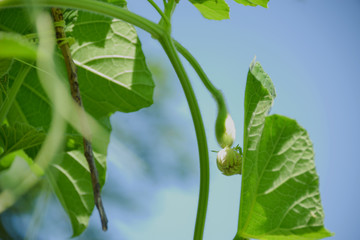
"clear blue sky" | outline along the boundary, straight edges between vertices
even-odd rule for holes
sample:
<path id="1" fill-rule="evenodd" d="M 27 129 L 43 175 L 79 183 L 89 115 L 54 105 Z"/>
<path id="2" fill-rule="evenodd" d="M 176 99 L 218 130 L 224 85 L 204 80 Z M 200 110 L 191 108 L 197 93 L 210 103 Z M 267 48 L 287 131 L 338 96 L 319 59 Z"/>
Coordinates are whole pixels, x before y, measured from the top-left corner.
<path id="1" fill-rule="evenodd" d="M 187 48 L 196 57 L 215 85 L 223 91 L 237 128 L 237 144 L 242 145 L 243 105 L 246 77 L 249 65 L 255 55 L 274 82 L 277 94 L 272 111 L 295 119 L 307 130 L 314 144 L 316 165 L 320 178 L 320 191 L 325 214 L 325 227 L 336 234 L 332 240 L 360 240 L 358 232 L 360 211 L 359 203 L 360 191 L 360 159 L 359 154 L 360 124 L 360 73 L 360 0 L 337 1 L 333 0 L 270 0 L 268 9 L 245 7 L 229 0 L 231 20 L 211 21 L 206 19 L 186 0 L 181 0 L 173 16 L 173 36 Z M 90 228 L 77 239 L 166 240 L 192 240 L 198 199 L 198 165 L 196 141 L 189 110 L 179 83 L 160 45 L 145 32 L 137 30 L 149 63 L 161 63 L 164 68 L 170 70 L 166 75 L 168 84 L 173 84 L 170 90 L 159 86 L 154 93 L 172 95 L 171 101 L 167 102 L 169 125 L 181 130 L 187 137 L 178 139 L 176 133 L 169 132 L 164 135 L 174 137 L 166 139 L 152 128 L 164 126 L 148 123 L 156 121 L 159 103 L 133 114 L 116 114 L 111 118 L 114 130 L 117 124 L 124 125 L 132 133 L 142 136 L 143 142 L 152 143 L 140 149 L 129 149 L 126 145 L 130 136 L 112 137 L 109 149 L 107 182 L 104 187 L 104 202 L 110 222 L 108 232 L 104 233 L 100 231 L 98 214 L 95 210 L 90 221 Z M 225 177 L 216 168 L 216 153 L 210 153 L 210 195 L 204 240 L 222 240 L 233 239 L 237 230 L 241 176 Z M 37 229 L 28 224 L 34 218 L 30 215 L 22 215 L 9 224 L 27 232 L 39 230 L 42 234 L 38 239 L 67 239 L 72 231 L 68 218 L 57 200 L 51 195 L 52 204 L 49 210 L 40 200 L 37 205 L 44 213 L 43 223 L 39 224 Z M 214 135 L 214 125 L 217 105 L 189 65 L 185 64 L 199 102 L 205 125 L 210 150 L 219 150 Z M 159 177 L 149 182 L 148 171 L 141 158 L 146 155 L 152 162 L 159 161 L 167 167 L 172 167 L 171 175 L 179 163 L 173 163 L 174 155 L 182 152 L 189 157 L 181 163 L 190 172 L 182 174 L 188 178 L 180 182 L 155 169 L 152 174 Z M 156 22 L 160 19 L 159 15 L 146 0 L 127 0 L 129 9 Z M 165 142 L 177 146 L 173 149 L 163 148 L 157 144 Z"/>
<path id="2" fill-rule="evenodd" d="M 315 161 L 320 178 L 320 190 L 325 213 L 325 226 L 337 235 L 331 239 L 339 239 L 355 240 L 359 239 L 357 232 L 360 213 L 359 201 L 360 165 L 358 150 L 360 131 L 359 125 L 360 115 L 359 98 L 360 77 L 359 73 L 360 67 L 360 2 L 356 0 L 339 1 L 331 0 L 282 0 L 270 1 L 268 9 L 247 7 L 228 1 L 231 8 L 231 19 L 218 22 L 204 19 L 188 1 L 182 0 L 174 15 L 173 32 L 174 37 L 190 50 L 202 65 L 216 85 L 223 90 L 237 126 L 238 143 L 242 143 L 243 105 L 243 98 L 246 76 L 249 64 L 255 55 L 272 78 L 277 91 L 277 97 L 272 112 L 282 114 L 294 118 L 307 129 L 314 144 L 316 155 Z M 128 239 L 191 239 L 197 203 L 197 181 L 192 188 L 180 188 L 176 186 L 161 187 L 154 192 L 155 200 L 151 202 L 152 213 L 131 225 L 119 222 L 119 229 L 123 230 Z M 236 231 L 241 177 L 225 178 L 217 171 L 214 160 L 211 167 L 211 187 L 209 209 L 204 239 L 232 239 Z M 212 99 L 198 80 L 193 71 L 189 70 L 189 74 L 195 87 L 205 121 L 210 149 L 218 149 L 214 140 L 213 126 L 215 118 L 216 107 Z M 166 59 L 159 45 L 145 33 L 139 32 L 146 54 L 165 61 Z M 128 4 L 129 9 L 157 21 L 158 16 L 145 1 L 134 1 L 130 0 Z M 183 96 L 176 107 L 181 109 L 187 107 Z M 177 81 L 173 73 L 171 81 Z"/>

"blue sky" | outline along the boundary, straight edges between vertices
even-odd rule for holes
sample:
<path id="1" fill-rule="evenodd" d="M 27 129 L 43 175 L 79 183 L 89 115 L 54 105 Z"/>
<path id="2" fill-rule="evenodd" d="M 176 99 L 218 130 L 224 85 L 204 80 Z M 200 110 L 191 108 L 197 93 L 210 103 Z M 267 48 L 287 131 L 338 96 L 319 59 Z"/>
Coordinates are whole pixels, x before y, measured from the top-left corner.
<path id="1" fill-rule="evenodd" d="M 320 178 L 320 191 L 325 213 L 325 227 L 335 233 L 334 240 L 359 240 L 357 231 L 360 213 L 358 202 L 360 195 L 360 163 L 357 151 L 360 133 L 360 98 L 358 92 L 360 88 L 360 77 L 358 73 L 360 66 L 360 0 L 339 1 L 331 0 L 270 0 L 269 9 L 245 7 L 229 0 L 231 20 L 213 21 L 205 19 L 187 0 L 181 0 L 173 16 L 173 36 L 195 56 L 215 85 L 223 91 L 231 114 L 237 127 L 237 139 L 235 143 L 242 145 L 243 103 L 246 78 L 250 63 L 255 56 L 272 79 L 277 93 L 272 112 L 296 119 L 308 132 L 314 144 L 316 165 Z M 125 126 L 130 134 L 141 135 L 141 141 L 134 145 L 144 144 L 141 149 L 131 149 L 131 136 L 113 136 L 109 147 L 107 181 L 103 190 L 104 200 L 109 220 L 109 230 L 105 233 L 100 232 L 98 215 L 95 210 L 90 220 L 90 227 L 79 239 L 122 239 L 126 240 L 161 239 L 181 240 L 192 239 L 198 199 L 198 165 L 196 140 L 190 115 L 185 98 L 175 74 L 162 48 L 148 33 L 137 29 L 148 63 L 161 64 L 168 71 L 165 75 L 167 88 L 157 82 L 154 105 L 133 114 L 115 114 L 111 119 L 115 133 L 118 125 Z M 232 239 L 237 231 L 241 176 L 225 177 L 216 169 L 216 153 L 210 152 L 210 193 L 204 240 Z M 44 213 L 43 222 L 39 227 L 44 236 L 62 239 L 71 237 L 71 226 L 59 202 L 51 195 L 52 204 L 49 208 L 39 200 L 38 205 Z M 188 64 L 184 63 L 196 93 L 204 120 L 210 150 L 219 150 L 214 134 L 214 126 L 216 114 L 216 104 Z M 162 168 L 151 170 L 155 180 L 149 181 L 149 168 L 144 164 L 143 157 L 171 168 L 171 174 L 179 166 L 174 159 L 176 154 L 182 154 L 186 157 L 181 164 L 189 173 L 183 173 L 185 180 L 167 175 Z M 156 124 L 157 110 L 163 107 L 156 99 L 161 94 L 172 95 L 165 107 L 169 110 L 166 116 L 169 126 L 181 130 L 186 137 L 177 139 L 176 131 L 159 134 L 162 126 Z M 129 9 L 156 22 L 160 19 L 159 15 L 146 0 L 127 0 Z M 32 218 L 29 214 L 15 221 L 13 225 L 23 228 Z M 158 146 L 166 142 L 177 146 L 173 148 Z M 30 225 L 26 231 L 36 231 Z M 165 137 L 175 135 L 170 139 Z"/>
<path id="2" fill-rule="evenodd" d="M 274 82 L 277 94 L 272 113 L 282 114 L 295 119 L 307 130 L 314 144 L 316 165 L 320 178 L 320 190 L 325 213 L 325 226 L 336 235 L 331 239 L 358 239 L 357 229 L 360 209 L 358 205 L 360 176 L 360 163 L 357 151 L 360 133 L 359 123 L 360 117 L 359 96 L 360 78 L 358 72 L 360 68 L 360 13 L 360 2 L 356 0 L 341 1 L 327 0 L 284 0 L 270 1 L 268 9 L 247 7 L 228 1 L 231 8 L 231 19 L 217 22 L 204 19 L 188 1 L 182 0 L 177 8 L 173 17 L 173 36 L 193 53 L 217 87 L 224 92 L 232 115 L 237 126 L 237 143 L 242 144 L 243 102 L 246 76 L 249 64 L 255 55 Z M 149 214 L 140 220 L 129 223 L 124 223 L 120 217 L 116 223 L 118 230 L 123 232 L 125 239 L 191 239 L 196 212 L 198 183 L 194 182 L 192 187 L 180 187 L 176 185 L 161 185 L 154 191 Z M 216 170 L 215 155 L 211 155 L 211 181 L 209 205 L 204 239 L 232 239 L 236 231 L 239 202 L 241 177 L 224 177 Z M 216 105 L 193 71 L 185 63 L 197 95 L 205 123 L 210 149 L 218 149 L 215 141 L 213 128 L 216 114 Z M 166 57 L 158 43 L 147 34 L 139 30 L 139 34 L 146 56 L 166 62 Z M 128 0 L 128 9 L 155 21 L 159 19 L 157 14 L 146 1 L 136 1 Z M 174 108 L 183 113 L 189 127 L 192 128 L 184 96 L 180 96 Z M 175 74 L 170 72 L 171 81 L 177 82 Z M 169 62 L 164 65 L 170 69 Z"/>
<path id="3" fill-rule="evenodd" d="M 231 10 L 231 19 L 222 21 L 207 20 L 186 0 L 181 0 L 173 16 L 173 36 L 196 57 L 214 84 L 223 91 L 231 114 L 237 127 L 237 139 L 235 143 L 242 145 L 243 106 L 246 77 L 250 63 L 255 56 L 272 79 L 277 93 L 272 112 L 294 118 L 307 130 L 314 145 L 317 171 L 320 177 L 320 191 L 325 214 L 325 227 L 335 233 L 334 240 L 358 240 L 360 183 L 360 160 L 359 156 L 360 116 L 360 76 L 358 72 L 360 68 L 360 0 L 339 1 L 331 0 L 270 0 L 268 9 L 242 6 L 231 0 L 227 0 Z M 192 122 L 185 98 L 177 78 L 160 44 L 147 33 L 137 29 L 149 65 L 160 64 L 165 70 L 166 85 L 157 83 L 154 105 L 137 113 L 127 114 L 116 113 L 111 119 L 115 133 L 118 125 L 126 126 L 129 134 L 140 135 L 142 140 L 137 142 L 128 135 L 113 136 L 109 147 L 107 181 L 103 189 L 104 201 L 109 219 L 109 229 L 107 233 L 100 232 L 98 215 L 95 210 L 90 221 L 90 227 L 79 239 L 122 239 L 126 240 L 161 239 L 181 240 L 192 239 L 198 199 L 198 155 Z M 210 192 L 207 218 L 204 236 L 204 240 L 232 239 L 237 231 L 241 176 L 225 177 L 216 169 L 216 153 L 210 152 Z M 27 226 L 26 232 L 41 232 L 39 239 L 66 239 L 72 234 L 71 225 L 59 202 L 46 194 L 36 204 L 43 214 L 43 223 L 38 224 L 38 230 L 27 223 L 37 218 L 29 214 L 15 219 L 13 225 L 23 231 L 23 226 Z M 217 105 L 189 65 L 183 61 L 196 93 L 204 120 L 210 150 L 220 150 L 215 140 L 214 127 Z M 160 16 L 146 0 L 128 0 L 128 9 L 157 22 Z M 175 128 L 181 131 L 185 138 L 174 131 L 161 134 L 162 125 L 156 125 L 157 111 L 165 106 L 156 101 L 161 94 L 172 95 L 165 107 L 169 110 L 164 117 L 170 124 L 163 129 Z M 160 172 L 163 168 L 151 169 L 144 164 L 143 157 L 152 160 L 146 164 L 157 162 L 170 168 L 169 172 L 180 176 L 167 176 L 168 172 Z M 184 167 L 188 173 L 177 173 L 173 170 L 180 166 Z M 140 149 L 131 149 L 131 139 L 136 142 L 133 146 L 145 145 Z M 183 162 L 177 164 L 175 155 L 181 155 Z M 54 204 L 50 207 L 45 203 L 50 198 Z M 154 179 L 149 182 L 149 174 L 153 174 Z M 158 145 L 164 143 L 169 142 L 166 147 Z"/>

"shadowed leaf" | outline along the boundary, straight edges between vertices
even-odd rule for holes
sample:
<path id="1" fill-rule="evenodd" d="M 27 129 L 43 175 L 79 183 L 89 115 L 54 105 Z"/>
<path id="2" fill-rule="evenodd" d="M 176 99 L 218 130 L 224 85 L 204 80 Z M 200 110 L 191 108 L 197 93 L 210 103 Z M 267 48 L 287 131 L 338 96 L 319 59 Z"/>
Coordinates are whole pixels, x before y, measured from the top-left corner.
<path id="1" fill-rule="evenodd" d="M 70 219 L 73 229 L 73 236 L 78 236 L 86 229 L 90 217 L 94 208 L 94 199 L 90 174 L 89 167 L 82 151 L 71 151 L 64 154 L 63 158 L 60 158 L 51 165 L 49 176 L 51 180 L 51 184 L 54 189 L 57 196 Z M 103 155 L 94 153 L 95 162 L 99 175 L 99 182 L 102 187 L 105 183 L 106 167 L 106 157 Z"/>

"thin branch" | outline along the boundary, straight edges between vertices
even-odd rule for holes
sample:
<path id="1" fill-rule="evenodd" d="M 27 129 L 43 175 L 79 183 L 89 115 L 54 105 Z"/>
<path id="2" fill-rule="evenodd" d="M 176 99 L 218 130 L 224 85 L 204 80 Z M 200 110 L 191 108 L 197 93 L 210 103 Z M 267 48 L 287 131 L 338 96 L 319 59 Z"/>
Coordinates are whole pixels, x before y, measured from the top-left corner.
<path id="1" fill-rule="evenodd" d="M 175 46 L 179 53 L 189 62 L 200 78 L 204 85 L 207 89 L 212 95 L 217 102 L 218 106 L 223 106 L 224 109 L 226 109 L 226 106 L 224 98 L 222 92 L 214 86 L 204 71 L 201 66 L 188 50 L 175 40 L 173 40 Z"/>
<path id="2" fill-rule="evenodd" d="M 77 69 L 75 64 L 72 58 L 69 45 L 66 40 L 66 36 L 62 22 L 63 22 L 63 14 L 61 9 L 57 8 L 52 8 L 51 11 L 54 19 L 55 25 L 55 29 L 57 42 L 64 58 L 71 90 L 71 94 L 73 98 L 79 106 L 83 107 L 80 93 L 79 88 L 79 84 L 77 78 Z M 88 163 L 90 171 L 94 197 L 94 201 L 99 213 L 101 220 L 103 232 L 107 230 L 107 225 L 108 221 L 105 212 L 102 202 L 101 195 L 101 191 L 99 182 L 98 173 L 95 164 L 92 147 L 90 140 L 83 137 L 84 150 L 84 154 Z M 86 122 L 83 123 L 84 128 L 88 128 Z"/>
<path id="3" fill-rule="evenodd" d="M 148 0 L 148 1 L 156 10 L 161 16 L 168 25 L 171 25 L 169 20 L 162 10 L 160 8 L 153 0 Z"/>

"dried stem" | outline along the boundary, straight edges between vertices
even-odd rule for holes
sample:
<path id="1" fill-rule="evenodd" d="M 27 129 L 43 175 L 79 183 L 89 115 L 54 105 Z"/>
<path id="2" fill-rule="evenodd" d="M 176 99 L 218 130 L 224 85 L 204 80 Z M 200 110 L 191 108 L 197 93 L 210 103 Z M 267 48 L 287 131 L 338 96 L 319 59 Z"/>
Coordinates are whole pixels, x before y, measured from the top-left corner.
<path id="1" fill-rule="evenodd" d="M 71 90 L 71 94 L 73 98 L 80 107 L 83 107 L 80 93 L 79 88 L 79 84 L 77 78 L 77 69 L 72 58 L 69 45 L 66 39 L 66 35 L 64 30 L 64 26 L 61 26 L 61 24 L 56 24 L 55 29 L 57 42 L 62 52 L 66 66 L 69 81 Z M 101 220 L 103 232 L 107 230 L 107 225 L 108 221 L 105 212 L 102 202 L 101 195 L 101 191 L 98 177 L 98 173 L 95 164 L 92 147 L 90 140 L 83 137 L 84 151 L 85 156 L 88 163 L 91 175 L 92 186 L 93 186 L 94 201 L 99 213 Z M 55 23 L 59 23 L 63 22 L 63 14 L 61 9 L 57 8 L 52 8 L 51 10 L 53 18 Z M 86 128 L 88 128 L 87 124 L 84 121 L 83 126 Z"/>

